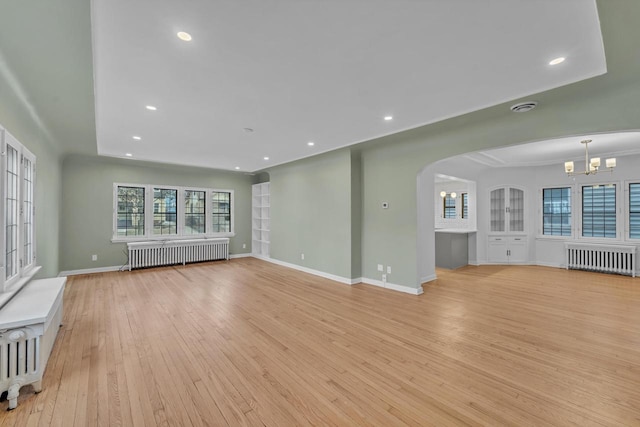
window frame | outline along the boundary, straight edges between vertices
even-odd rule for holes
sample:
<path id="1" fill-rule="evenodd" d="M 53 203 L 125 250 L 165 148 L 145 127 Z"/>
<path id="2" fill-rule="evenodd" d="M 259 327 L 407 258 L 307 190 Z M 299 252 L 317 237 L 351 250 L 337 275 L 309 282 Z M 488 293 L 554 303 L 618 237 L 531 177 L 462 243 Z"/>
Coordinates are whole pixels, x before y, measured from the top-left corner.
<path id="1" fill-rule="evenodd" d="M 120 187 L 125 188 L 133 188 L 142 189 L 143 191 L 144 202 L 143 206 L 144 210 L 143 218 L 144 220 L 143 235 L 146 235 L 147 219 L 147 204 L 148 194 L 147 190 L 144 186 L 138 185 L 121 185 L 121 184 L 114 187 L 114 235 L 119 238 L 128 237 L 141 237 L 141 235 L 126 235 L 122 236 L 117 234 L 118 232 L 118 190 Z"/>
<path id="2" fill-rule="evenodd" d="M 235 237 L 235 197 L 234 190 L 229 189 L 206 188 L 195 186 L 180 186 L 161 184 L 149 184 L 114 182 L 113 184 L 112 243 L 124 242 L 180 240 L 203 238 L 228 237 Z M 145 221 L 144 234 L 135 236 L 117 236 L 117 196 L 119 187 L 136 187 L 145 189 Z M 157 235 L 153 233 L 153 193 L 155 188 L 177 191 L 177 203 L 176 208 L 177 219 L 176 234 Z M 205 191 L 205 233 L 185 234 L 185 217 L 186 211 L 183 205 L 186 191 Z M 212 203 L 211 197 L 213 192 L 223 192 L 230 193 L 230 209 L 231 223 L 229 232 L 213 232 L 211 219 Z"/>
<path id="3" fill-rule="evenodd" d="M 178 211 L 178 216 L 181 216 L 183 220 L 181 231 L 184 236 L 200 236 L 208 234 L 211 234 L 209 227 L 209 221 L 207 221 L 207 216 L 210 212 L 210 204 L 207 199 L 212 191 L 216 190 L 209 189 L 186 187 L 184 187 L 182 193 L 182 198 L 180 202 L 183 210 L 182 215 Z M 196 233 L 186 234 L 186 219 L 188 214 L 191 214 L 186 210 L 185 201 L 185 194 L 187 191 L 192 192 L 204 192 L 204 210 L 203 214 L 205 223 L 204 224 L 204 233 Z"/>
<path id="4" fill-rule="evenodd" d="M 618 242 L 623 241 L 621 228 L 620 228 L 622 209 L 626 210 L 626 206 L 623 202 L 621 205 L 621 193 L 620 188 L 622 183 L 618 181 L 612 180 L 610 181 L 602 181 L 586 183 L 584 182 L 577 185 L 576 190 L 576 197 L 574 198 L 579 207 L 579 214 L 575 220 L 575 235 L 578 240 L 597 242 Z M 583 195 L 584 187 L 604 186 L 611 184 L 615 185 L 615 201 L 616 205 L 615 220 L 615 237 L 602 237 L 584 236 L 583 233 L 584 204 L 583 199 Z"/>
<path id="5" fill-rule="evenodd" d="M 464 192 L 460 194 L 461 206 L 461 218 L 464 219 L 469 219 L 469 213 L 468 209 L 469 201 L 469 196 L 468 192 Z M 465 209 L 466 211 L 466 216 L 465 213 Z"/>
<path id="6" fill-rule="evenodd" d="M 224 193 L 230 193 L 229 207 L 230 221 L 229 219 L 230 232 L 233 232 L 235 219 L 233 214 L 234 210 L 234 196 L 232 192 L 228 190 L 211 190 L 211 192 Z M 213 226 L 213 222 L 212 217 L 214 213 L 213 204 L 212 194 L 207 193 L 207 212 L 208 224 L 210 227 L 208 230 L 209 233 L 214 233 L 212 230 Z M 227 232 L 221 232 L 224 233 L 229 233 Z M 220 233 L 219 231 L 215 233 Z"/>
<path id="7" fill-rule="evenodd" d="M 624 211 L 624 240 L 629 243 L 636 244 L 640 243 L 640 238 L 631 238 L 631 204 L 630 195 L 631 197 L 630 186 L 633 185 L 640 185 L 640 180 L 636 179 L 624 181 L 623 185 Z"/>
<path id="8" fill-rule="evenodd" d="M 17 292 L 39 269 L 37 264 L 36 227 L 36 187 L 37 169 L 36 156 L 32 153 L 4 128 L 0 125 L 0 148 L 3 154 L 3 160 L 0 164 L 0 185 L 2 192 L 0 199 L 0 221 L 2 225 L 0 229 L 0 246 L 2 250 L 2 258 L 0 262 L 0 293 L 7 292 Z M 17 174 L 17 225 L 16 246 L 17 264 L 16 273 L 10 277 L 6 278 L 6 216 L 7 210 L 6 206 L 7 190 L 7 146 L 11 146 L 15 150 L 18 157 Z M 24 209 L 25 187 L 24 177 L 25 173 L 25 159 L 31 162 L 31 234 L 31 257 L 28 263 L 25 259 L 25 213 Z"/>
<path id="9" fill-rule="evenodd" d="M 547 239 L 571 239 L 575 237 L 576 221 L 576 208 L 575 185 L 550 185 L 539 188 L 539 196 L 538 200 L 539 204 L 538 218 L 539 222 L 539 237 Z M 569 189 L 570 203 L 570 235 L 544 234 L 544 190 L 562 189 L 567 188 Z M 580 216 L 580 222 L 581 220 L 581 214 Z"/>
<path id="10" fill-rule="evenodd" d="M 457 219 L 457 197 L 455 198 L 451 197 L 450 193 L 448 193 L 442 198 L 443 208 L 443 219 Z M 450 210 L 454 211 L 453 212 L 453 216 L 447 216 L 447 212 Z M 452 206 L 448 205 L 447 202 L 449 200 L 453 202 Z"/>

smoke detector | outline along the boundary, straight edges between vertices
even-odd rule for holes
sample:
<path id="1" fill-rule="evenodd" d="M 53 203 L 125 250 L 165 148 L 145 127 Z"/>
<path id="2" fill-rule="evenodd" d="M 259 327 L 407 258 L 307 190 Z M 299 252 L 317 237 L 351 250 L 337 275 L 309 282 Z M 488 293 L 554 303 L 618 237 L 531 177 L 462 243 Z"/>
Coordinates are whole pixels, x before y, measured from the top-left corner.
<path id="1" fill-rule="evenodd" d="M 510 107 L 510 111 L 520 113 L 524 112 L 527 112 L 533 109 L 537 106 L 538 102 L 534 101 L 528 101 L 530 102 L 525 102 L 516 104 Z"/>

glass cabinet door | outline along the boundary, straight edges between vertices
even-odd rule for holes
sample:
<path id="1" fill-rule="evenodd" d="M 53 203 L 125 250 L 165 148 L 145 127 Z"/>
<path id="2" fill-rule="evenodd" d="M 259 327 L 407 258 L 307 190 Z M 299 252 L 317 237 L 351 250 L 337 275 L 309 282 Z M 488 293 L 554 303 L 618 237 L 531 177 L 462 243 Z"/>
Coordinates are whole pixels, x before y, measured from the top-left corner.
<path id="1" fill-rule="evenodd" d="M 491 191 L 490 196 L 490 228 L 492 232 L 505 232 L 505 188 L 500 188 Z"/>
<path id="2" fill-rule="evenodd" d="M 519 189 L 513 188 L 509 188 L 509 231 L 514 232 L 524 232 L 524 191 Z"/>

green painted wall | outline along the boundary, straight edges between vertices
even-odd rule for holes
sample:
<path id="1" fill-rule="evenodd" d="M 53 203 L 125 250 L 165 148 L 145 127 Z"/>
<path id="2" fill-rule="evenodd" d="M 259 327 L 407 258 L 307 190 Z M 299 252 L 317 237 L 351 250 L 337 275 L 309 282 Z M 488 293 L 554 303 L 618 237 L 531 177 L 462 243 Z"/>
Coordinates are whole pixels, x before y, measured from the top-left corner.
<path id="1" fill-rule="evenodd" d="M 349 150 L 344 149 L 269 169 L 271 210 L 270 253 L 272 258 L 343 277 L 348 278 L 352 275 L 351 250 L 351 157 Z M 303 252 L 306 259 L 300 259 Z"/>
<path id="2" fill-rule="evenodd" d="M 230 253 L 235 254 L 250 252 L 251 240 L 251 185 L 252 177 L 241 173 L 168 165 L 86 156 L 69 156 L 64 160 L 62 178 L 63 187 L 62 196 L 63 203 L 61 223 L 60 270 L 64 271 L 116 266 L 126 264 L 126 243 L 111 243 L 113 218 L 113 182 L 125 183 L 158 184 L 212 188 L 234 189 L 235 229 L 236 236 L 231 238 Z M 91 261 L 91 254 L 98 254 L 98 261 Z M 242 249 L 242 243 L 246 244 L 246 249 Z"/>
<path id="3" fill-rule="evenodd" d="M 7 130 L 36 156 L 36 187 L 35 192 L 36 214 L 36 249 L 37 263 L 43 267 L 37 277 L 52 277 L 58 274 L 59 255 L 58 251 L 61 183 L 61 155 L 49 136 L 47 130 L 25 103 L 25 99 L 18 96 L 14 87 L 7 82 L 4 75 L 0 75 L 0 122 Z"/>

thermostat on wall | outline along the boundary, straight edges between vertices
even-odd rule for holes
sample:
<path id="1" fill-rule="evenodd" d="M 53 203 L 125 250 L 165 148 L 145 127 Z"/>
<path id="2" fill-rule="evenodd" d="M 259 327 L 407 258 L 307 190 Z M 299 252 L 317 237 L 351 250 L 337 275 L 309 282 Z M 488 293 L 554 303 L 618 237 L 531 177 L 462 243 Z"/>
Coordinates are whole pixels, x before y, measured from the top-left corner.
<path id="1" fill-rule="evenodd" d="M 387 202 L 382 202 L 382 208 L 384 209 L 388 209 L 389 205 L 389 203 Z"/>

